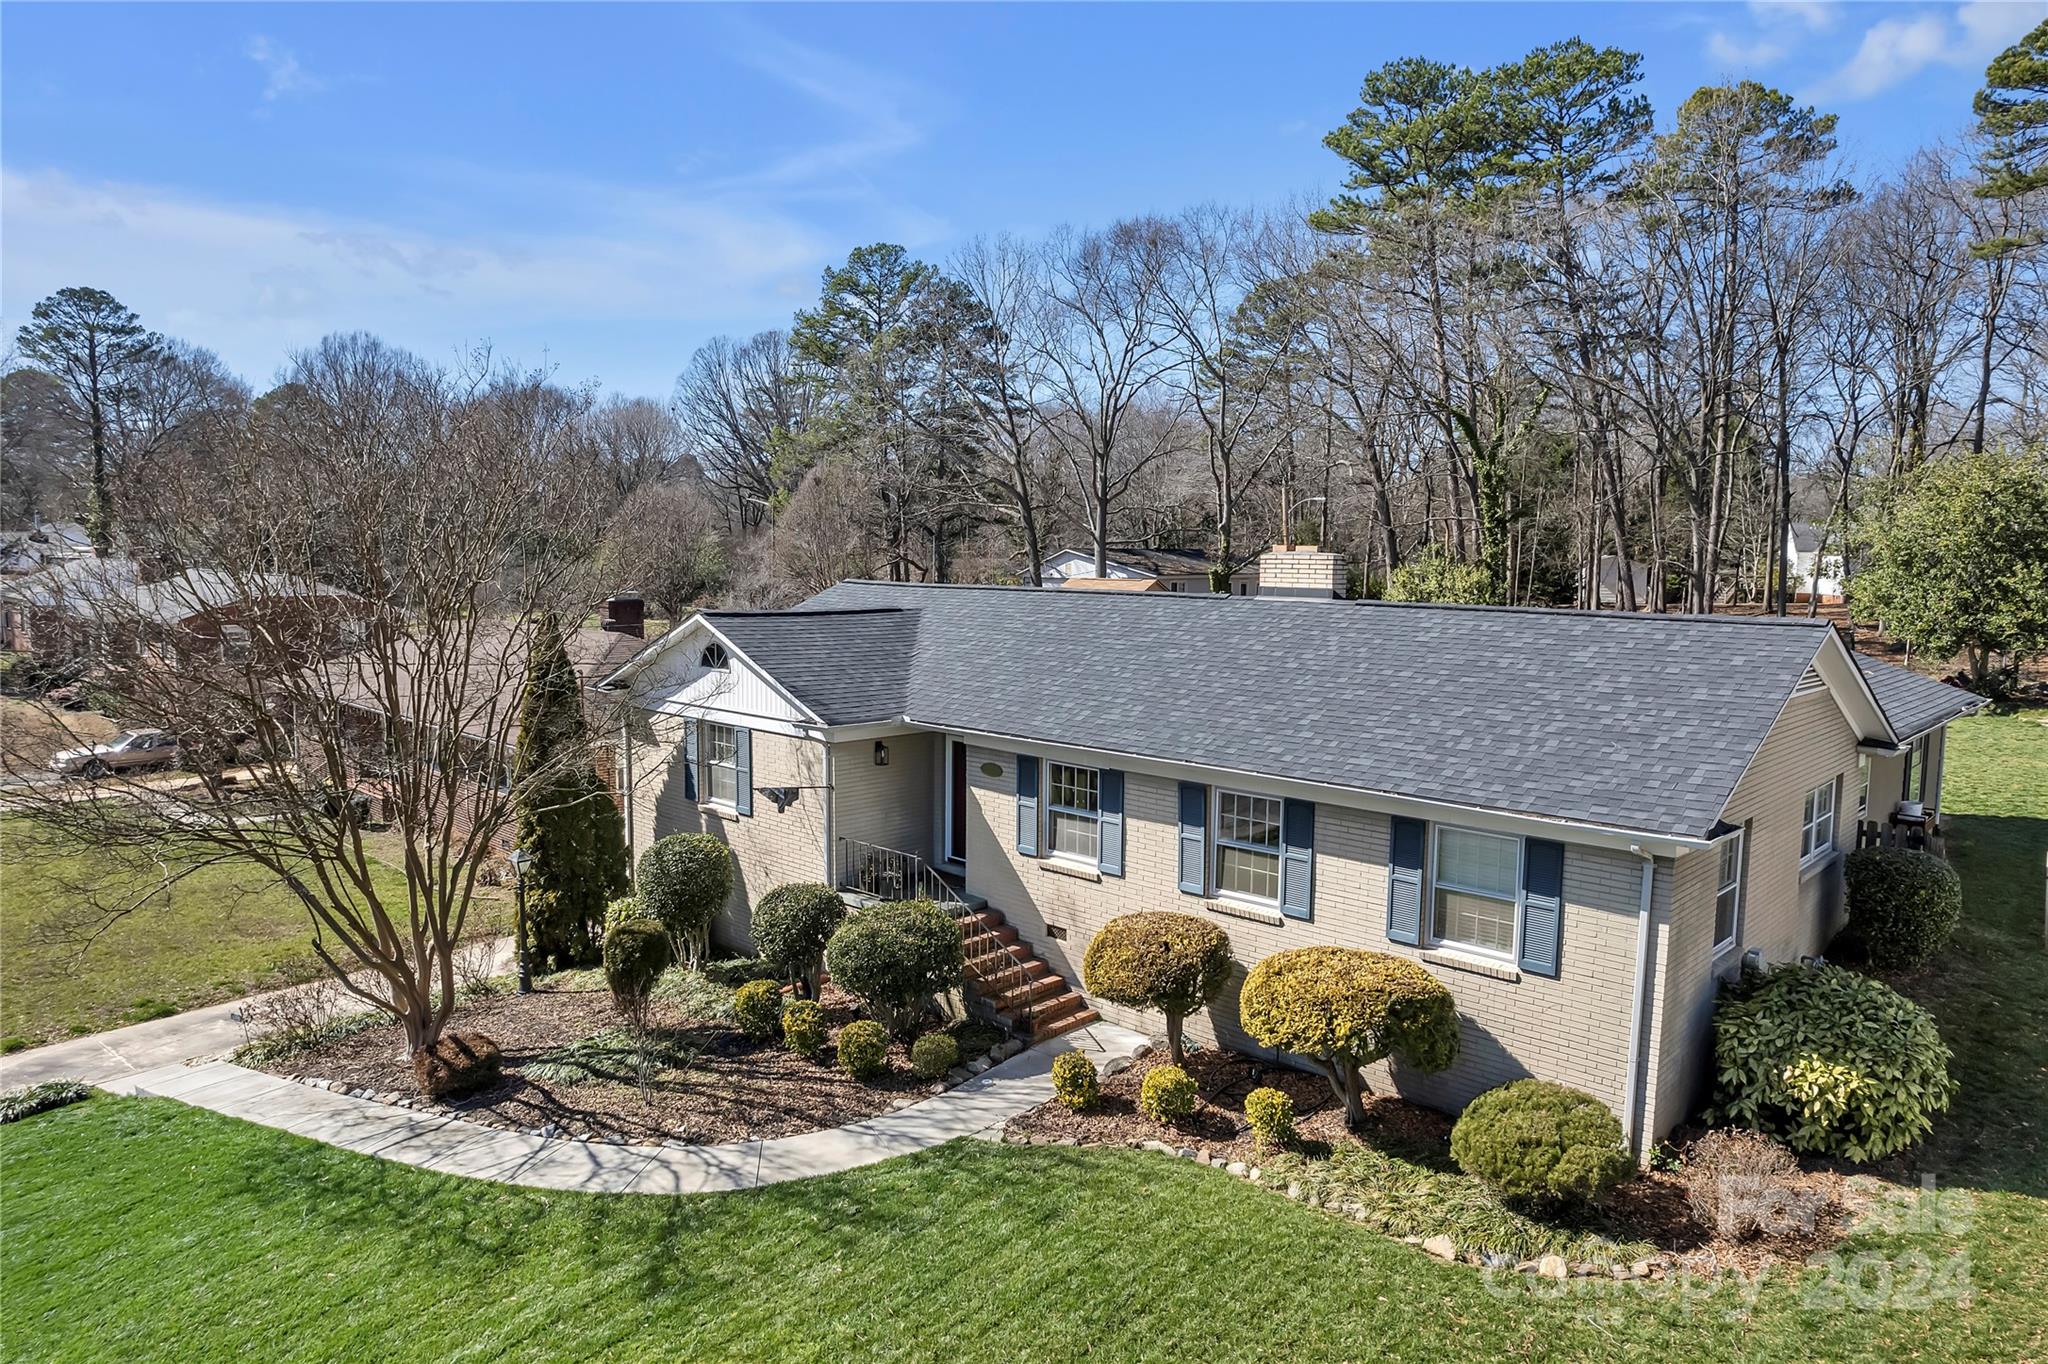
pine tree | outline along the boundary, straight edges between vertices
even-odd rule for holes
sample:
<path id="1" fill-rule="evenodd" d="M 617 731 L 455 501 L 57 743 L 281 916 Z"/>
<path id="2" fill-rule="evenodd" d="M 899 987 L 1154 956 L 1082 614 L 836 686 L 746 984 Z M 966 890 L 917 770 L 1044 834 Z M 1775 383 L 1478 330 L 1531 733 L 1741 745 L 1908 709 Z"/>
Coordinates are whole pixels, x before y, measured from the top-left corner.
<path id="1" fill-rule="evenodd" d="M 579 680 L 567 654 L 558 623 L 550 613 L 537 629 L 528 663 L 515 762 L 518 845 L 534 855 L 526 888 L 529 944 L 534 964 L 555 969 L 596 962 L 601 949 L 603 913 L 609 900 L 627 889 L 627 859 L 621 814 L 593 766 Z"/>
<path id="2" fill-rule="evenodd" d="M 1974 108 L 1990 147 L 1981 167 L 1986 178 L 1978 193 L 1987 197 L 2014 198 L 2048 186 L 2048 21 L 2043 22 L 1988 64 L 1985 87 L 1975 96 Z"/>

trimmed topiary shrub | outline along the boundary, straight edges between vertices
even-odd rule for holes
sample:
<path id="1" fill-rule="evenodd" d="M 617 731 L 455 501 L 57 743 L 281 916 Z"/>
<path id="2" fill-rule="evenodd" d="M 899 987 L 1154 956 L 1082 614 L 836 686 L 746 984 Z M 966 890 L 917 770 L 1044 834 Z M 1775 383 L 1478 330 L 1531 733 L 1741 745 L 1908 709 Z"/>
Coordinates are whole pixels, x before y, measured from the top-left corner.
<path id="1" fill-rule="evenodd" d="M 1178 1065 L 1166 1064 L 1155 1067 L 1146 1074 L 1141 1085 L 1139 1107 L 1146 1115 L 1163 1124 L 1174 1125 L 1187 1119 L 1194 1111 L 1199 1097 L 1196 1081 Z"/>
<path id="2" fill-rule="evenodd" d="M 757 948 L 762 958 L 774 964 L 786 978 L 798 984 L 809 998 L 817 998 L 827 944 L 847 914 L 846 904 L 837 891 L 822 883 L 799 883 L 776 887 L 763 896 L 753 911 L 750 927 Z"/>
<path id="3" fill-rule="evenodd" d="M 1380 953 L 1337 947 L 1305 947 L 1265 957 L 1247 976 L 1238 1002 L 1243 1027 L 1262 1044 L 1300 1055 L 1314 1064 L 1345 1104 L 1347 1124 L 1356 1129 L 1364 1120 L 1363 1096 L 1367 1089 L 1359 1068 L 1390 1057 L 1423 1072 L 1441 1071 L 1454 1062 L 1460 1049 L 1458 1017 L 1450 990 L 1416 962 Z"/>
<path id="4" fill-rule="evenodd" d="M 635 884 L 643 915 L 659 922 L 670 936 L 676 961 L 693 968 L 701 967 L 708 954 L 710 924 L 719 909 L 729 900 L 734 880 L 734 861 L 727 845 L 710 834 L 684 832 L 659 839 L 642 855 Z"/>
<path id="5" fill-rule="evenodd" d="M 1228 936 L 1210 921 L 1186 914 L 1162 911 L 1129 914 L 1110 920 L 1089 944 L 1082 967 L 1086 992 L 1110 1003 L 1162 1013 L 1169 1052 L 1174 1065 L 1185 1065 L 1182 1037 L 1183 1018 L 1213 1000 L 1227 984 L 1233 967 Z"/>
<path id="6" fill-rule="evenodd" d="M 1854 934 L 1873 965 L 1890 971 L 1922 967 L 1946 945 L 1962 913 L 1962 890 L 1959 876 L 1948 863 L 1931 853 L 1900 849 L 1865 848 L 1849 853 L 1844 860 L 1849 931 Z"/>
<path id="7" fill-rule="evenodd" d="M 1462 1170 L 1487 1182 L 1509 1198 L 1546 1202 L 1595 1202 L 1634 1172 L 1634 1162 L 1626 1148 L 1620 1120 L 1592 1095 L 1547 1081 L 1525 1078 L 1482 1093 L 1469 1103 L 1451 1132 L 1451 1154 Z"/>
<path id="8" fill-rule="evenodd" d="M 1291 1142 L 1294 1137 L 1294 1108 L 1292 1098 L 1284 1091 L 1271 1087 L 1259 1087 L 1248 1093 L 1245 1103 L 1246 1120 L 1258 1145 L 1265 1149 L 1275 1149 Z"/>
<path id="9" fill-rule="evenodd" d="M 960 1063 L 960 1053 L 957 1041 L 947 1033 L 931 1033 L 918 1038 L 911 1048 L 911 1060 L 914 1073 L 922 1080 L 931 1081 L 938 1079 Z"/>
<path id="10" fill-rule="evenodd" d="M 838 985 L 860 998 L 870 1011 L 900 1035 L 911 1031 L 931 997 L 960 983 L 964 965 L 961 929 L 952 915 L 928 900 L 873 905 L 850 916 L 833 934 L 826 952 L 829 972 Z"/>
<path id="11" fill-rule="evenodd" d="M 1682 1170 L 1689 1210 L 1700 1227 L 1729 1240 L 1811 1231 L 1825 1202 L 1824 1196 L 1802 1190 L 1796 1185 L 1797 1163 L 1791 1150 L 1767 1134 L 1741 1129 L 1717 1129 L 1695 1140 L 1685 1151 Z"/>
<path id="12" fill-rule="evenodd" d="M 884 1073 L 889 1037 L 887 1030 L 875 1020 L 860 1019 L 848 1024 L 841 1030 L 838 1040 L 838 1055 L 840 1066 L 855 1078 L 865 1080 Z"/>
<path id="13" fill-rule="evenodd" d="M 603 952 L 605 978 L 616 1003 L 625 1011 L 644 1010 L 646 998 L 672 960 L 672 949 L 667 933 L 660 923 L 650 918 L 626 919 L 611 927 L 606 935 Z"/>
<path id="14" fill-rule="evenodd" d="M 1788 964 L 1748 975 L 1722 997 L 1714 1017 L 1716 1089 L 1707 1121 L 1740 1125 L 1777 1135 L 1798 1151 L 1872 1162 L 1912 1145 L 1931 1129 L 1933 1115 L 1948 1109 L 1957 1087 L 1948 1070 L 1952 1056 L 1928 1012 L 1881 982 L 1838 966 Z"/>
<path id="15" fill-rule="evenodd" d="M 782 1005 L 781 1026 L 785 1043 L 792 1052 L 813 1057 L 824 1048 L 827 1035 L 826 1022 L 822 1006 L 814 1000 L 790 998 Z"/>
<path id="16" fill-rule="evenodd" d="M 496 1083 L 502 1075 L 502 1056 L 498 1044 L 488 1036 L 478 1033 L 447 1030 L 430 1046 L 416 1051 L 411 1058 L 416 1082 L 421 1093 L 431 1099 L 451 1098 L 473 1093 Z"/>
<path id="17" fill-rule="evenodd" d="M 774 1036 L 782 1011 L 782 993 L 776 982 L 756 979 L 741 986 L 733 995 L 733 1012 L 742 1030 L 751 1038 L 766 1039 Z"/>
<path id="18" fill-rule="evenodd" d="M 1092 1060 L 1082 1052 L 1066 1052 L 1055 1058 L 1050 1071 L 1055 1098 L 1068 1107 L 1077 1111 L 1091 1108 L 1098 1102 L 1100 1093 L 1098 1071 Z"/>

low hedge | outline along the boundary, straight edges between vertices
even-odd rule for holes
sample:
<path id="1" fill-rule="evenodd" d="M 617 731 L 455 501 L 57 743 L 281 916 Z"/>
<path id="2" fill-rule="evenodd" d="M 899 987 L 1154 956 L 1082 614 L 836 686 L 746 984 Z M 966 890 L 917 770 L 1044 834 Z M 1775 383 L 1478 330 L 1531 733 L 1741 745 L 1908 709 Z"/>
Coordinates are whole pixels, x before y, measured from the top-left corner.
<path id="1" fill-rule="evenodd" d="M 838 1040 L 838 1053 L 840 1066 L 857 1079 L 871 1079 L 885 1072 L 889 1033 L 881 1024 L 873 1020 L 861 1019 L 848 1024 L 841 1030 Z"/>
<path id="2" fill-rule="evenodd" d="M 1947 862 L 1931 853 L 1901 849 L 1867 848 L 1849 853 L 1844 861 L 1849 929 L 1872 965 L 1888 970 L 1910 970 L 1924 965 L 1947 944 L 1962 914 L 1962 890 L 1959 875 Z"/>
<path id="3" fill-rule="evenodd" d="M 1602 1102 L 1583 1092 L 1547 1081 L 1526 1078 L 1482 1093 L 1469 1103 L 1451 1132 L 1451 1154 L 1460 1168 L 1492 1185 L 1506 1197 L 1544 1202 L 1595 1202 L 1635 1170 L 1619 1120 Z"/>
<path id="4" fill-rule="evenodd" d="M 1928 1011 L 1878 981 L 1839 966 L 1788 964 L 1749 974 L 1724 994 L 1714 1017 L 1716 1090 L 1708 1121 L 1743 1126 L 1780 1136 L 1796 1151 L 1841 1157 L 1860 1162 L 1875 1161 L 1913 1144 L 1931 1129 L 1934 1114 L 1947 1110 L 1958 1088 L 1948 1071 L 1952 1056 Z"/>

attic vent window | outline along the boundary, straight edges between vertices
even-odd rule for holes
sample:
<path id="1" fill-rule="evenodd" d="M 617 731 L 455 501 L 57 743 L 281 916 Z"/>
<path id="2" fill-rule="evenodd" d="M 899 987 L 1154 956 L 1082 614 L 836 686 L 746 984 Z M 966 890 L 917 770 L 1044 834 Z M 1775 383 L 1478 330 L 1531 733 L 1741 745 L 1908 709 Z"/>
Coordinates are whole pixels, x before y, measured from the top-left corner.
<path id="1" fill-rule="evenodd" d="M 1800 696 L 1823 690 L 1826 684 L 1821 676 L 1815 669 L 1809 668 L 1796 685 L 1793 692 L 1793 696 Z"/>
<path id="2" fill-rule="evenodd" d="M 699 666 L 707 670 L 726 670 L 729 666 L 729 657 L 726 649 L 722 644 L 714 642 L 705 646 L 699 656 Z"/>

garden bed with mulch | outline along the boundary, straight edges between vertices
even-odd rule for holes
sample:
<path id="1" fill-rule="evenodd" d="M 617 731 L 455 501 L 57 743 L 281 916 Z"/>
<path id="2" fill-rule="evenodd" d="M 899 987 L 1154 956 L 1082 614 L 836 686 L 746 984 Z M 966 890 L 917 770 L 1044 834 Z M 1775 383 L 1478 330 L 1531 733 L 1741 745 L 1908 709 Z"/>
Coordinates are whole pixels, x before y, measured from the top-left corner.
<path id="1" fill-rule="evenodd" d="M 1077 1112 L 1055 1099 L 1011 1120 L 1004 1133 L 1009 1142 L 1166 1148 L 1416 1244 L 1442 1237 L 1467 1261 L 1532 1271 L 1543 1256 L 1557 1256 L 1577 1272 L 1651 1277 L 1700 1268 L 1751 1273 L 1772 1262 L 1797 1264 L 1839 1242 L 1861 1197 L 1837 1171 L 1801 1170 L 1793 1186 L 1824 1209 L 1810 1229 L 1763 1239 L 1722 1239 L 1693 1220 L 1681 1175 L 1669 1170 L 1647 1170 L 1616 1189 L 1599 1209 L 1538 1211 L 1512 1206 L 1452 1162 L 1448 1143 L 1454 1118 L 1392 1096 L 1368 1098 L 1365 1125 L 1356 1133 L 1346 1128 L 1341 1104 L 1321 1077 L 1229 1051 L 1191 1051 L 1185 1067 L 1200 1091 L 1195 1113 L 1171 1127 L 1147 1117 L 1137 1104 L 1144 1075 L 1167 1060 L 1163 1053 L 1148 1054 L 1117 1074 L 1101 1076 L 1098 1104 Z M 1294 1102 L 1296 1138 L 1285 1150 L 1260 1149 L 1242 1111 L 1247 1094 L 1263 1085 L 1286 1091 Z"/>
<path id="2" fill-rule="evenodd" d="M 496 1084 L 461 1098 L 431 1103 L 421 1098 L 396 1025 L 379 1023 L 279 1054 L 249 1056 L 243 1064 L 338 1091 L 360 1092 L 512 1130 L 640 1144 L 707 1144 L 787 1136 L 847 1125 L 926 1098 L 935 1087 L 912 1074 L 907 1043 L 891 1040 L 887 1073 L 863 1082 L 837 1067 L 832 1042 L 816 1057 L 799 1056 L 776 1039 L 756 1040 L 738 1029 L 726 1008 L 731 993 L 697 977 L 672 972 L 652 1005 L 645 1067 L 619 1012 L 593 972 L 574 972 L 541 984 L 533 995 L 491 994 L 459 1005 L 448 1027 L 489 1036 L 502 1048 L 503 1077 Z M 854 999 L 828 984 L 821 999 L 832 1038 L 857 1016 Z"/>

